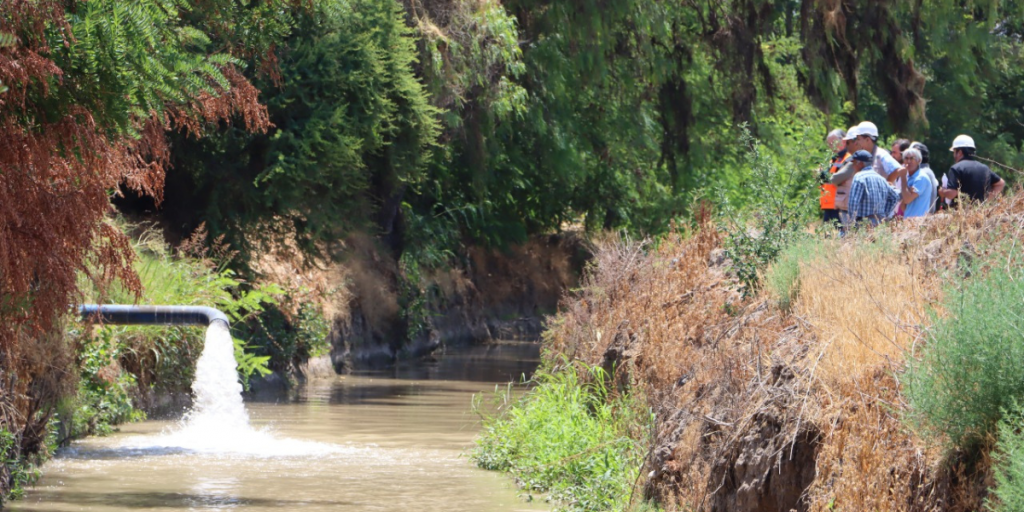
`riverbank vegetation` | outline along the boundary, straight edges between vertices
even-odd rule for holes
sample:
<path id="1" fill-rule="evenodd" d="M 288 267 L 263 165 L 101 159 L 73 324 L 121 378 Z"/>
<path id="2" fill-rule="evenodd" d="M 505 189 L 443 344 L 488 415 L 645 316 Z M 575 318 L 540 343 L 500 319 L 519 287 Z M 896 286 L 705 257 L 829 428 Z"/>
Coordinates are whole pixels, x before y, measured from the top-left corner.
<path id="1" fill-rule="evenodd" d="M 643 404 L 609 386 L 608 376 L 603 369 L 563 365 L 536 374 L 533 379 L 535 386 L 523 397 L 515 398 L 511 386 L 493 397 L 498 402 L 497 417 L 484 417 L 486 426 L 472 458 L 484 469 L 509 472 L 531 500 L 535 494 L 564 505 L 567 511 L 619 510 L 629 500 L 632 482 L 636 481 L 651 433 L 650 412 Z"/>
<path id="2" fill-rule="evenodd" d="M 295 373 L 309 357 L 327 357 L 335 368 L 414 357 L 453 339 L 473 340 L 536 330 L 541 317 L 554 311 L 562 289 L 576 287 L 589 237 L 618 231 L 659 241 L 631 259 L 690 247 L 676 238 L 714 211 L 734 220 L 721 248 L 741 282 L 740 297 L 715 297 L 707 329 L 746 314 L 763 293 L 761 278 L 813 211 L 811 171 L 828 156 L 820 141 L 827 130 L 870 118 L 881 127 L 886 142 L 900 135 L 929 143 L 937 170 L 951 164 L 942 148 L 958 133 L 971 133 L 985 156 L 1006 166 L 1003 176 L 1012 184 L 1024 163 L 1021 46 L 1024 4 L 1009 2 L 755 0 L 710 2 L 491 0 L 312 0 L 228 1 L 0 0 L 0 397 L 0 430 L 15 437 L 4 453 L 20 461 L 44 450 L 52 419 L 89 394 L 151 385 L 180 390 L 194 358 L 195 332 L 119 329 L 79 342 L 93 328 L 73 326 L 68 306 L 92 297 L 143 302 L 170 300 L 267 311 L 237 332 L 252 351 L 242 366 Z M 191 239 L 208 248 L 227 242 L 234 256 L 200 272 L 202 257 L 143 251 L 112 219 L 118 215 L 158 222 L 164 246 Z M 794 326 L 814 281 L 798 272 L 804 256 L 788 255 L 789 275 L 770 278 L 788 284 L 789 305 L 765 329 Z M 599 329 L 604 342 L 650 321 L 637 317 L 625 328 L 616 317 Z M 574 326 L 553 329 L 554 348 L 576 347 Z M 774 209 L 749 219 L 741 214 L 777 191 Z M 686 373 L 662 367 L 657 382 L 676 382 Z M 601 290 L 588 303 L 620 307 Z M 626 261 L 601 273 L 638 271 Z M 125 364 L 107 372 L 112 353 Z M 19 479 L 4 478 L 2 492 Z"/>
<path id="3" fill-rule="evenodd" d="M 922 222 L 900 222 L 838 238 L 830 229 L 799 233 L 783 245 L 778 257 L 760 267 L 754 289 L 741 276 L 726 252 L 731 235 L 711 216 L 691 228 L 647 243 L 614 237 L 597 247 L 593 266 L 581 289 L 569 298 L 547 335 L 547 359 L 560 365 L 611 368 L 621 394 L 646 404 L 653 411 L 655 436 L 648 442 L 637 481 L 627 480 L 635 502 L 588 510 L 628 510 L 651 498 L 669 510 L 980 510 L 1013 510 L 1020 497 L 1020 469 L 1013 458 L 1020 448 L 1020 369 L 1014 363 L 1021 339 L 1022 295 L 1019 232 L 1024 224 L 1024 194 L 1016 194 L 978 207 L 939 215 Z M 529 424 L 515 413 L 496 421 Z M 518 408 L 528 411 L 534 398 L 528 394 Z"/>

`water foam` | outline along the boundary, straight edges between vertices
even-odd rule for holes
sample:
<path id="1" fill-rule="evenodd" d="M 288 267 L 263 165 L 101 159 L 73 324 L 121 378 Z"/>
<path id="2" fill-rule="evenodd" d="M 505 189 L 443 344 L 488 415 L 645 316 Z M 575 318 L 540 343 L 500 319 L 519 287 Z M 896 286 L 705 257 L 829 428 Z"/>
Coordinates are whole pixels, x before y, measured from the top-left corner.
<path id="1" fill-rule="evenodd" d="M 352 449 L 336 445 L 275 437 L 268 429 L 257 429 L 252 426 L 242 398 L 242 386 L 238 378 L 232 338 L 226 325 L 221 322 L 213 322 L 207 329 L 204 349 L 197 363 L 195 380 L 192 385 L 194 400 L 193 407 L 178 425 L 156 436 L 143 436 L 127 439 L 120 447 L 144 452 L 171 453 L 184 451 L 217 454 L 232 454 L 265 457 L 288 456 L 309 456 L 345 452 Z"/>

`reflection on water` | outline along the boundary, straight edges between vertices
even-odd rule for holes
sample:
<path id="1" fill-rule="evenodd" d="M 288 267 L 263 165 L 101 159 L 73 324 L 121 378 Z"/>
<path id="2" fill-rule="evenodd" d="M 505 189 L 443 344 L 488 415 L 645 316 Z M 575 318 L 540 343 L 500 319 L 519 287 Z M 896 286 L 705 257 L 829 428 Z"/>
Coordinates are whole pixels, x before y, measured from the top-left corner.
<path id="1" fill-rule="evenodd" d="M 125 426 L 120 434 L 81 441 L 44 467 L 44 477 L 23 501 L 12 503 L 12 511 L 35 511 L 246 510 L 363 511 L 404 510 L 460 512 L 538 510 L 536 505 L 523 503 L 517 497 L 510 481 L 498 474 L 477 470 L 465 456 L 480 425 L 470 409 L 473 393 L 493 390 L 495 386 L 531 373 L 539 358 L 536 344 L 501 344 L 445 354 L 428 363 L 310 383 L 291 398 L 285 396 L 265 397 L 247 404 L 253 426 L 266 437 L 247 441 L 251 449 L 204 453 L 159 445 L 172 423 L 152 421 Z"/>

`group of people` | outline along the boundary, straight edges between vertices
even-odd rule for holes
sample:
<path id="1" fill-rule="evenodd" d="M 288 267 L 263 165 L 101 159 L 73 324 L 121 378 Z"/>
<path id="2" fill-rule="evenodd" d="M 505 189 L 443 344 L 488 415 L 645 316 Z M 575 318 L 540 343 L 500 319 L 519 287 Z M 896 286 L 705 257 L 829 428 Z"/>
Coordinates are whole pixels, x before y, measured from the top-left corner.
<path id="1" fill-rule="evenodd" d="M 897 217 L 911 218 L 922 217 L 960 202 L 971 201 L 985 201 L 988 197 L 1001 194 L 1006 183 L 987 166 L 976 159 L 976 147 L 973 139 L 965 134 L 957 136 L 950 147 L 955 163 L 939 181 L 929 163 L 929 150 L 924 144 L 903 139 L 896 140 L 890 151 L 878 146 L 879 133 L 876 124 L 865 121 L 845 131 L 840 129 L 834 130 L 827 135 L 826 142 L 834 154 L 828 173 L 823 174 L 820 203 L 824 222 L 837 224 L 843 229 L 864 223 L 875 225 Z"/>

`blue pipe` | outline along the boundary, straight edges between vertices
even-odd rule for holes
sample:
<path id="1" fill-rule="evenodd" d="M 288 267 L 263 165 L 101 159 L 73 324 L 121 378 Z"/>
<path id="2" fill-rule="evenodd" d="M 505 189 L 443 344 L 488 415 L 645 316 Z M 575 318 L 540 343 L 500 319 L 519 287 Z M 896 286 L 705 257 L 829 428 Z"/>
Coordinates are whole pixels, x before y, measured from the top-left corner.
<path id="1" fill-rule="evenodd" d="M 79 316 L 84 320 L 96 320 L 106 324 L 129 325 L 197 325 L 208 326 L 217 321 L 223 322 L 226 328 L 229 324 L 228 317 L 222 312 L 216 308 L 200 306 L 144 306 L 122 305 L 99 305 L 91 304 L 79 306 Z"/>

